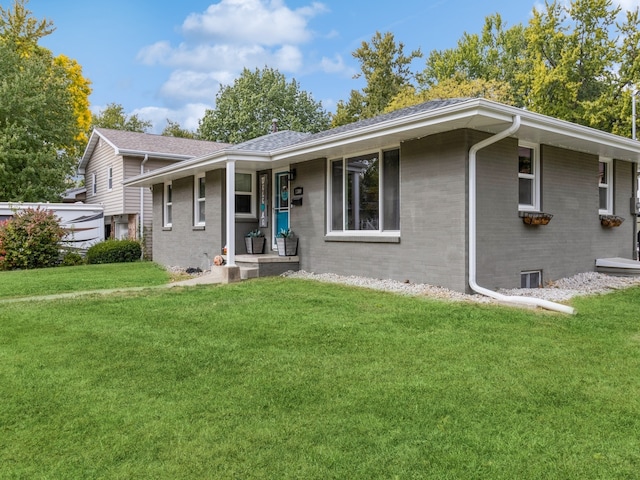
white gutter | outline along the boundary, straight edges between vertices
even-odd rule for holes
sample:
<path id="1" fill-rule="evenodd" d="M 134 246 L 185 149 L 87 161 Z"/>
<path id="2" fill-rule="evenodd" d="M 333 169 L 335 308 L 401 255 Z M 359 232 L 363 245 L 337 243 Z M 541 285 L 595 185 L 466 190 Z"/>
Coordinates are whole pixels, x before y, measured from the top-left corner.
<path id="1" fill-rule="evenodd" d="M 575 309 L 566 305 L 561 304 L 541 299 L 535 298 L 516 296 L 508 296 L 479 286 L 476 280 L 477 268 L 477 238 L 476 219 L 477 215 L 476 182 L 476 175 L 477 153 L 480 150 L 490 145 L 516 133 L 520 126 L 521 119 L 520 115 L 514 115 L 512 124 L 509 128 L 473 145 L 469 151 L 469 285 L 474 292 L 490 297 L 502 302 L 519 304 L 539 307 L 564 313 L 575 314 Z"/>

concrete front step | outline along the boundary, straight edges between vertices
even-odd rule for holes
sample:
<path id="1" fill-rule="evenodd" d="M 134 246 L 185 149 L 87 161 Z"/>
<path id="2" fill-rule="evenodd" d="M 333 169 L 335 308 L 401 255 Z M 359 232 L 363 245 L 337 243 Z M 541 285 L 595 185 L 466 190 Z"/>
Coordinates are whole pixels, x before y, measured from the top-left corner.
<path id="1" fill-rule="evenodd" d="M 252 278 L 270 276 L 277 276 L 287 271 L 291 270 L 295 271 L 299 270 L 299 263 L 300 261 L 298 256 L 280 256 L 268 253 L 253 255 L 245 254 L 235 255 L 235 264 L 240 268 L 242 279 L 248 278 Z M 243 270 L 247 272 L 243 274 Z"/>
<path id="2" fill-rule="evenodd" d="M 259 274 L 259 268 L 257 267 L 248 267 L 240 266 L 240 279 L 245 280 L 253 278 L 258 278 Z"/>

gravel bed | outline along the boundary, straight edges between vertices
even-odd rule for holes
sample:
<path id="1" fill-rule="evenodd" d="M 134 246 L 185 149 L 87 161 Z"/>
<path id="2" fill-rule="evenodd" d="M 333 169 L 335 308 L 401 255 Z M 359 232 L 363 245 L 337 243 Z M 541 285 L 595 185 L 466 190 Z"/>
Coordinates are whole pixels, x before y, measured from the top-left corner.
<path id="1" fill-rule="evenodd" d="M 640 277 L 618 277 L 592 272 L 586 272 L 552 282 L 542 288 L 536 289 L 502 289 L 497 291 L 502 294 L 512 296 L 524 296 L 540 298 L 545 300 L 562 302 L 576 296 L 606 293 L 619 289 L 640 285 Z M 292 278 L 303 278 L 332 283 L 338 283 L 407 295 L 420 296 L 420 295 L 455 301 L 470 301 L 490 304 L 493 300 L 483 295 L 469 295 L 443 288 L 426 284 L 417 284 L 388 280 L 375 279 L 355 276 L 344 276 L 333 274 L 318 274 L 301 271 L 290 271 L 281 275 Z"/>

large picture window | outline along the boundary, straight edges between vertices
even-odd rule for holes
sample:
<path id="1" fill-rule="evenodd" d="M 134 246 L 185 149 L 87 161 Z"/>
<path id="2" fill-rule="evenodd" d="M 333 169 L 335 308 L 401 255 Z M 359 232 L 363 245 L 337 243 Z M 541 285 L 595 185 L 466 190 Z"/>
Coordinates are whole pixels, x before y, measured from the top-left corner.
<path id="1" fill-rule="evenodd" d="M 330 229 L 334 232 L 354 231 L 367 232 L 399 231 L 399 150 L 396 149 L 330 161 L 330 196 L 331 214 Z"/>
<path id="2" fill-rule="evenodd" d="M 201 174 L 195 178 L 194 187 L 194 225 L 199 226 L 205 226 L 205 201 L 206 197 L 205 184 L 205 175 Z"/>
<path id="3" fill-rule="evenodd" d="M 599 165 L 599 174 L 598 178 L 599 192 L 599 214 L 613 214 L 613 189 L 612 166 L 612 159 L 600 158 Z"/>
<path id="4" fill-rule="evenodd" d="M 518 173 L 519 185 L 519 210 L 532 211 L 539 211 L 540 207 L 540 193 L 539 170 L 540 166 L 538 148 L 531 145 L 519 144 L 519 169 Z"/>

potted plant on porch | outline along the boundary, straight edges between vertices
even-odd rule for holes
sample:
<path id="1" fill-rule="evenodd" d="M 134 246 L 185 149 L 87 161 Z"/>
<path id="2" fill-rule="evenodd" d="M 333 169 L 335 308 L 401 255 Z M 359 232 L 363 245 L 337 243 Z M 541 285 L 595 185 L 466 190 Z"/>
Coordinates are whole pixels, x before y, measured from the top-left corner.
<path id="1" fill-rule="evenodd" d="M 261 230 L 257 229 L 246 234 L 245 239 L 245 243 L 247 254 L 262 254 L 264 251 L 265 242 L 265 238 L 264 234 Z"/>
<path id="2" fill-rule="evenodd" d="M 295 235 L 294 232 L 289 229 L 281 229 L 277 235 L 276 240 L 278 252 L 278 256 L 297 256 L 298 239 Z"/>

